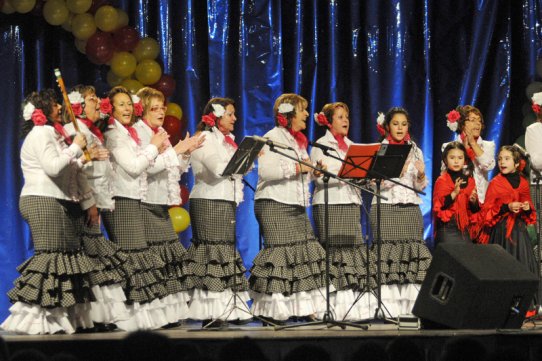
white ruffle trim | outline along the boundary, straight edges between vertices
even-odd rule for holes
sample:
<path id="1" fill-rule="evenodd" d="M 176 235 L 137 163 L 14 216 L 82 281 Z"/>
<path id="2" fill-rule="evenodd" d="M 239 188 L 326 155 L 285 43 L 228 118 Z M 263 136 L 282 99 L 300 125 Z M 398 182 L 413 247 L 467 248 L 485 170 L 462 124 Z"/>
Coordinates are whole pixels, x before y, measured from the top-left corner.
<path id="1" fill-rule="evenodd" d="M 116 323 L 117 321 L 126 320 L 130 317 L 127 307 L 125 303 L 126 299 L 123 289 L 118 283 L 113 285 L 101 286 L 93 286 L 91 289 L 96 301 L 90 303 L 91 307 L 91 313 L 90 311 L 91 318 L 94 322 L 106 324 Z"/>
<path id="2" fill-rule="evenodd" d="M 401 314 L 412 314 L 412 310 L 419 293 L 421 285 L 415 284 L 405 284 L 400 286 L 401 298 L 400 297 L 401 310 Z"/>
<path id="3" fill-rule="evenodd" d="M 90 308 L 89 304 L 78 304 L 69 308 L 59 307 L 51 309 L 46 309 L 37 305 L 33 305 L 21 302 L 17 302 L 10 307 L 10 315 L 0 326 L 3 330 L 16 333 L 37 335 L 38 334 L 53 334 L 59 332 L 64 332 L 68 334 L 73 334 L 78 327 L 87 328 L 91 328 L 94 326 L 90 317 Z"/>
<path id="4" fill-rule="evenodd" d="M 252 314 L 250 313 L 250 309 L 247 304 L 250 299 L 248 292 L 237 292 L 235 296 L 230 288 L 222 292 L 216 292 L 205 290 L 195 289 L 193 291 L 189 307 L 188 317 L 197 320 L 215 319 L 226 320 L 244 320 L 252 318 Z"/>
<path id="5" fill-rule="evenodd" d="M 304 292 L 299 292 L 288 296 L 278 293 L 269 294 L 253 293 L 252 313 L 257 316 L 269 317 L 278 320 L 286 320 L 291 317 L 296 316 L 305 316 L 322 313 L 326 311 L 325 292 L 325 288 Z"/>
<path id="6" fill-rule="evenodd" d="M 179 163 L 177 156 L 174 152 L 165 152 L 162 154 L 167 174 L 167 205 L 176 205 L 181 204 L 180 189 L 179 180 L 180 182 L 180 170 L 178 165 Z"/>
<path id="7" fill-rule="evenodd" d="M 149 303 L 141 304 L 137 302 L 131 305 L 126 306 L 129 314 L 129 318 L 125 320 L 117 321 L 116 324 L 119 329 L 130 332 L 138 330 L 151 330 L 161 328 L 169 323 L 166 316 L 163 303 L 161 299 L 156 299 Z"/>
<path id="8" fill-rule="evenodd" d="M 400 286 L 396 284 L 391 285 L 381 285 L 381 294 L 382 307 L 385 317 L 395 318 L 404 312 L 402 312 L 401 299 Z"/>
<path id="9" fill-rule="evenodd" d="M 161 300 L 165 307 L 164 310 L 166 318 L 169 323 L 175 323 L 188 318 L 189 309 L 188 308 L 188 302 L 190 301 L 190 297 L 188 291 L 180 292 L 175 294 L 167 296 L 161 299 Z"/>
<path id="10" fill-rule="evenodd" d="M 351 290 L 345 290 L 341 291 L 335 292 L 330 295 L 330 312 L 334 320 L 339 321 L 356 321 L 373 318 L 378 305 L 377 298 L 370 292 L 363 293 L 363 295 L 359 292 L 355 292 Z M 318 318 L 322 319 L 324 315 L 325 305 L 324 306 L 324 311 L 319 311 L 317 314 Z"/>

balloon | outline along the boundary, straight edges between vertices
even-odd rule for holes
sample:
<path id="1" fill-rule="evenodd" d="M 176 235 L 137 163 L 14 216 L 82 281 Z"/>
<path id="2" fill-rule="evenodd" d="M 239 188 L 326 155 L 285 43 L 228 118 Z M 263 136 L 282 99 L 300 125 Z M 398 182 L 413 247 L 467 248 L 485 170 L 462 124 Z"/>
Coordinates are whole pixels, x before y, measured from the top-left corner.
<path id="1" fill-rule="evenodd" d="M 74 13 L 75 14 L 82 14 L 87 12 L 90 8 L 92 4 L 92 0 L 66 0 L 66 5 L 70 12 Z"/>
<path id="2" fill-rule="evenodd" d="M 117 28 L 118 20 L 117 10 L 112 6 L 108 5 L 104 5 L 97 10 L 94 16 L 95 22 L 97 27 L 101 30 L 105 32 L 111 32 Z"/>
<path id="3" fill-rule="evenodd" d="M 117 22 L 117 29 L 119 29 L 129 24 L 129 18 L 126 12 L 125 13 L 122 9 L 118 9 L 117 7 L 117 13 L 118 17 Z"/>
<path id="4" fill-rule="evenodd" d="M 536 122 L 537 121 L 536 116 L 534 113 L 535 112 L 532 112 L 528 114 L 523 118 L 522 123 L 523 128 L 525 129 L 530 125 Z"/>
<path id="5" fill-rule="evenodd" d="M 122 51 L 114 54 L 111 60 L 111 69 L 117 76 L 121 77 L 126 78 L 133 74 L 136 69 L 136 59 L 131 53 Z"/>
<path id="6" fill-rule="evenodd" d="M 156 40 L 152 38 L 146 37 L 147 38 L 142 38 L 132 52 L 138 61 L 145 59 L 154 59 L 158 56 L 159 52 L 159 46 Z"/>
<path id="7" fill-rule="evenodd" d="M 75 15 L 71 14 L 67 17 L 69 18 L 62 24 L 61 25 L 62 28 L 68 32 L 72 32 L 72 24 L 74 16 Z"/>
<path id="8" fill-rule="evenodd" d="M 188 228 L 190 224 L 190 217 L 188 211 L 181 207 L 172 207 L 168 210 L 172 223 L 173 227 L 176 233 L 180 233 Z"/>
<path id="9" fill-rule="evenodd" d="M 178 104 L 171 102 L 167 104 L 167 107 L 165 115 L 168 116 L 173 116 L 178 119 L 181 119 L 183 114 L 182 109 Z"/>
<path id="10" fill-rule="evenodd" d="M 35 6 L 36 4 L 36 0 L 18 0 L 14 1 L 12 0 L 11 3 L 12 6 L 16 12 L 23 14 L 30 12 Z"/>
<path id="11" fill-rule="evenodd" d="M 75 38 L 77 39 L 74 39 L 75 46 L 78 51 L 83 54 L 86 54 L 86 48 L 87 40 L 83 40 L 79 39 Z"/>
<path id="12" fill-rule="evenodd" d="M 138 32 L 134 28 L 130 26 L 126 26 L 114 31 L 113 38 L 115 46 L 118 51 L 129 51 L 133 50 L 139 41 L 140 37 Z"/>
<path id="13" fill-rule="evenodd" d="M 88 12 L 94 15 L 99 8 L 105 5 L 109 5 L 110 3 L 110 1 L 106 0 L 92 0 L 92 4 Z"/>
<path id="14" fill-rule="evenodd" d="M 162 75 L 159 80 L 155 83 L 151 85 L 151 87 L 162 92 L 165 98 L 168 98 L 173 95 L 174 91 L 175 91 L 176 83 L 175 79 L 170 75 L 166 74 L 162 74 Z"/>
<path id="15" fill-rule="evenodd" d="M 75 37 L 82 40 L 90 38 L 96 31 L 96 27 L 94 19 L 92 15 L 88 13 L 80 14 L 75 15 L 72 21 L 72 32 Z"/>
<path id="16" fill-rule="evenodd" d="M 136 68 L 135 73 L 136 78 L 144 85 L 148 85 L 156 83 L 160 78 L 162 74 L 162 70 L 159 64 L 154 60 L 149 59 L 145 59 L 140 61 Z"/>
<path id="17" fill-rule="evenodd" d="M 114 55 L 114 50 L 112 38 L 110 34 L 99 31 L 96 31 L 88 40 L 85 48 L 87 56 L 91 62 L 98 65 L 103 64 L 111 60 Z"/>
<path id="18" fill-rule="evenodd" d="M 67 20 L 69 15 L 69 11 L 65 4 L 64 0 L 48 0 L 43 7 L 43 15 L 45 19 L 49 24 L 54 25 L 61 25 Z"/>
<path id="19" fill-rule="evenodd" d="M 110 70 L 107 72 L 106 79 L 109 86 L 114 87 L 121 84 L 124 79 L 118 76 L 111 70 Z"/>
<path id="20" fill-rule="evenodd" d="M 15 10 L 12 5 L 11 5 L 9 1 L 5 1 L 0 8 L 0 11 L 5 14 L 11 14 L 15 12 Z"/>
<path id="21" fill-rule="evenodd" d="M 189 195 L 190 193 L 187 186 L 185 185 L 180 185 L 180 195 L 182 204 L 187 204 L 189 200 Z"/>
<path id="22" fill-rule="evenodd" d="M 529 84 L 526 89 L 526 94 L 530 102 L 534 93 L 541 92 L 542 90 L 542 82 L 536 82 L 536 81 Z"/>
<path id="23" fill-rule="evenodd" d="M 142 84 L 138 81 L 134 79 L 126 79 L 121 82 L 121 85 L 125 87 L 129 92 L 133 94 L 138 93 L 136 92 L 144 86 L 143 84 Z"/>

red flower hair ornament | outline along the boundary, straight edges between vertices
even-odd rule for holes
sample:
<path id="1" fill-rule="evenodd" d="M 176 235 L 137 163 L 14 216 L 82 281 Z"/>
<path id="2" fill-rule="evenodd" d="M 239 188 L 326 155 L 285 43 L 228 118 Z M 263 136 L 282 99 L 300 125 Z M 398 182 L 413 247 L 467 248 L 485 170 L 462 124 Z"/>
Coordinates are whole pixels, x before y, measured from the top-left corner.
<path id="1" fill-rule="evenodd" d="M 532 109 L 535 113 L 536 114 L 540 114 L 542 110 L 542 92 L 537 92 L 539 93 L 534 93 L 531 99 L 532 101 Z"/>
<path id="2" fill-rule="evenodd" d="M 331 124 L 326 117 L 323 112 L 318 113 L 314 114 L 314 119 L 317 124 L 321 126 L 326 126 L 326 127 L 331 129 Z"/>
<path id="3" fill-rule="evenodd" d="M 461 114 L 455 109 L 451 111 L 446 115 L 447 121 L 447 127 L 454 132 L 456 132 L 458 127 L 458 120 L 461 118 Z"/>

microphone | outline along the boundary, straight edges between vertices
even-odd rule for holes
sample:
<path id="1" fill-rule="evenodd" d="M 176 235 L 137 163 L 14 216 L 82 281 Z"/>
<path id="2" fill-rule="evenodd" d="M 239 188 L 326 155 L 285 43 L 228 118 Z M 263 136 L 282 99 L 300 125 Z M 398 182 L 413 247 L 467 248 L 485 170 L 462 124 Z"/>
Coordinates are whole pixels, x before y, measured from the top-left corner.
<path id="1" fill-rule="evenodd" d="M 319 148 L 324 151 L 334 151 L 336 150 L 332 147 L 325 145 L 321 144 L 321 143 L 309 141 L 309 143 L 311 146 Z"/>
<path id="2" fill-rule="evenodd" d="M 267 138 L 254 135 L 255 136 L 252 136 L 253 139 L 259 142 L 261 142 L 271 147 L 279 148 L 284 149 L 290 150 L 294 150 L 293 148 L 285 144 L 273 141 Z"/>
<path id="3" fill-rule="evenodd" d="M 520 154 L 525 158 L 530 158 L 530 154 L 522 147 L 519 144 L 515 143 L 512 145 L 517 148 Z"/>

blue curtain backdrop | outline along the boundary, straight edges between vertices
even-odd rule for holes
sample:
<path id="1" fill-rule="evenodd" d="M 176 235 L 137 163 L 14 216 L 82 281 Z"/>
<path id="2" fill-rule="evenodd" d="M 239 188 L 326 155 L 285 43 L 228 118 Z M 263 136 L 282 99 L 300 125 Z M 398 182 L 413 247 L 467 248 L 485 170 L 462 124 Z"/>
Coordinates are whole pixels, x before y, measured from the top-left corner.
<path id="1" fill-rule="evenodd" d="M 376 142 L 375 120 L 379 111 L 384 112 L 392 106 L 405 106 L 413 119 L 412 133 L 425 154 L 427 172 L 433 180 L 438 176 L 441 144 L 454 137 L 445 125 L 445 114 L 458 104 L 474 104 L 483 112 L 486 124 L 483 138 L 495 140 L 498 145 L 512 143 L 523 134 L 522 120 L 525 115 L 525 87 L 536 79 L 536 61 L 541 49 L 542 0 L 403 0 L 329 1 L 197 0 L 123 1 L 112 3 L 125 10 L 141 35 L 154 37 L 161 45 L 160 59 L 166 73 L 173 74 L 177 82 L 176 94 L 170 99 L 182 106 L 190 133 L 194 131 L 205 102 L 212 96 L 228 96 L 235 99 L 238 118 L 235 133 L 239 140 L 246 135 L 261 135 L 273 127 L 272 106 L 277 96 L 284 92 L 297 92 L 308 99 L 311 116 L 327 102 L 344 101 L 350 106 L 351 124 L 350 137 L 356 142 Z M 16 267 L 33 252 L 28 229 L 18 213 L 18 196 L 23 183 L 19 161 L 20 101 L 32 90 L 55 86 L 53 68 L 60 66 L 67 86 L 83 83 L 96 85 L 100 96 L 109 89 L 104 79 L 107 67 L 93 65 L 75 49 L 72 36 L 62 28 L 49 26 L 39 15 L 0 14 L 0 121 L 4 136 L 0 146 L 0 195 L 3 225 L 0 230 L 0 319 L 6 317 L 9 304 L 5 294 L 17 276 Z M 245 201 L 239 208 L 238 243 L 248 267 L 258 250 L 258 230 L 253 211 L 253 192 L 246 186 Z M 422 207 L 426 224 L 425 236 L 431 244 L 430 214 L 432 187 L 428 186 Z M 324 132 L 309 121 L 307 135 L 312 141 Z M 256 185 L 257 175 L 255 171 L 245 177 L 251 185 Z M 192 233 L 188 230 L 181 235 L 184 245 L 189 242 Z M 189 174 L 184 182 L 193 183 Z"/>

